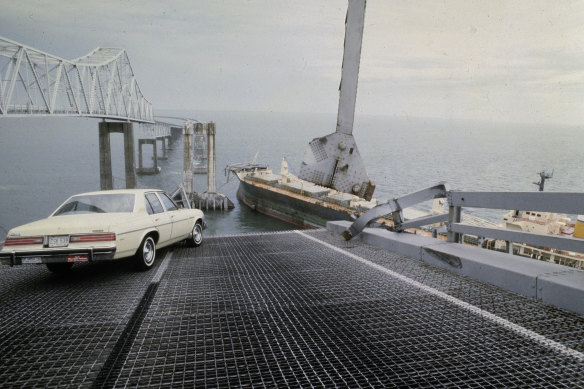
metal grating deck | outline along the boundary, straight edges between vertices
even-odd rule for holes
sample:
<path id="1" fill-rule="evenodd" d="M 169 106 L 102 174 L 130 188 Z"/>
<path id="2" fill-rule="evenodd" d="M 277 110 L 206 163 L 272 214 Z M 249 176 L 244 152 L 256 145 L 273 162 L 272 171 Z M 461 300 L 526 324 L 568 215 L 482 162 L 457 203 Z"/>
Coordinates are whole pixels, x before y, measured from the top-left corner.
<path id="1" fill-rule="evenodd" d="M 401 256 L 359 243 L 346 244 L 343 239 L 324 231 L 310 231 L 209 238 L 197 249 L 176 246 L 163 262 L 160 255 L 156 269 L 146 273 L 134 272 L 129 262 L 79 266 L 70 277 L 55 277 L 43 267 L 0 268 L 0 387 L 285 387 L 502 387 L 580 387 L 584 385 L 584 322 L 583 318 Z"/>

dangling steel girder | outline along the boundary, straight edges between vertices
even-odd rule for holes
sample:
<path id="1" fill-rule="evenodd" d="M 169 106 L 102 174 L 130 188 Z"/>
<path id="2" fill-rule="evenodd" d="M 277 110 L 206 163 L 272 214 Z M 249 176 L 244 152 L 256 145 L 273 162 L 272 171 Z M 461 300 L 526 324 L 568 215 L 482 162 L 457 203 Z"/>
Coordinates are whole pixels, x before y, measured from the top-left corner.
<path id="1" fill-rule="evenodd" d="M 73 116 L 90 117 L 148 123 L 154 123 L 152 105 L 145 98 L 139 88 L 126 51 L 119 48 L 97 48 L 87 55 L 73 60 L 66 60 L 7 39 L 0 36 L 0 117 L 53 116 Z"/>

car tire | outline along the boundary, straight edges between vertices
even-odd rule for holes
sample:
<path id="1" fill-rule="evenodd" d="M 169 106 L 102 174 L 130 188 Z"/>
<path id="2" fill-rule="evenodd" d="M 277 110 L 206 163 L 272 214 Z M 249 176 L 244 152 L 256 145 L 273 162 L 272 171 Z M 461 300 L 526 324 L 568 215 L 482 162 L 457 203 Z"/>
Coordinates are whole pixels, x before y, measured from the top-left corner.
<path id="1" fill-rule="evenodd" d="M 187 240 L 188 245 L 192 247 L 198 247 L 202 244 L 203 240 L 203 229 L 202 225 L 200 221 L 197 221 L 193 227 L 190 237 Z"/>
<path id="2" fill-rule="evenodd" d="M 140 270 L 147 270 L 151 269 L 154 263 L 156 255 L 156 244 L 152 236 L 146 236 L 142 242 L 136 254 L 136 264 Z"/>
<path id="3" fill-rule="evenodd" d="M 71 271 L 73 264 L 74 263 L 46 263 L 48 270 L 54 273 L 61 274 Z"/>

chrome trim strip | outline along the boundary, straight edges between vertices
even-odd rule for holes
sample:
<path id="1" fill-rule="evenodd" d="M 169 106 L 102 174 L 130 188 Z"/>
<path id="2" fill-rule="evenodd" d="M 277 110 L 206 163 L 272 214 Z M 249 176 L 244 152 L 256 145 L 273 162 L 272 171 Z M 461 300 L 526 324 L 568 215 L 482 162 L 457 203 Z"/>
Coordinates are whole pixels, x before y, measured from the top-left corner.
<path id="1" fill-rule="evenodd" d="M 116 246 L 100 246 L 96 247 L 76 248 L 48 248 L 16 251 L 4 252 L 0 252 L 0 257 L 15 256 L 13 257 L 32 256 L 41 256 L 64 255 L 82 252 L 87 253 L 91 250 L 97 253 L 104 253 L 115 252 L 117 248 Z"/>
<path id="2" fill-rule="evenodd" d="M 129 231 L 118 233 L 116 233 L 116 237 L 118 236 L 127 234 L 141 231 L 150 229 L 151 227 L 157 228 L 173 224 L 173 223 L 177 223 L 174 221 L 172 222 L 170 222 L 163 224 L 154 225 L 150 227 L 147 227 Z M 187 220 L 189 219 L 184 219 Z"/>
<path id="3" fill-rule="evenodd" d="M 152 227 L 144 227 L 146 228 L 142 228 L 134 230 L 118 233 L 116 233 L 116 239 L 119 236 L 128 234 L 141 231 L 146 230 Z M 153 226 L 156 227 L 158 226 Z"/>

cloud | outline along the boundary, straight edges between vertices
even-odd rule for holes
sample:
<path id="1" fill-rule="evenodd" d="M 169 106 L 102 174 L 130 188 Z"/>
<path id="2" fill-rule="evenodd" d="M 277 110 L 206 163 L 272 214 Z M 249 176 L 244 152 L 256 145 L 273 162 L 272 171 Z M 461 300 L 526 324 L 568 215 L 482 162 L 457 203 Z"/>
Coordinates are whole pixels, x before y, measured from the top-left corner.
<path id="1" fill-rule="evenodd" d="M 100 46 L 122 47 L 127 50 L 142 90 L 155 108 L 280 110 L 287 111 L 336 112 L 342 57 L 346 2 L 337 0 L 284 2 L 269 0 L 185 0 L 162 2 L 152 0 L 48 1 L 5 2 L 0 19 L 0 35 L 66 58 L 77 58 Z M 583 95 L 584 43 L 584 2 L 477 0 L 420 1 L 416 2 L 369 0 L 367 5 L 358 96 L 358 112 L 395 115 L 405 112 L 413 116 L 497 118 L 512 121 L 562 120 L 580 124 L 584 119 Z"/>

